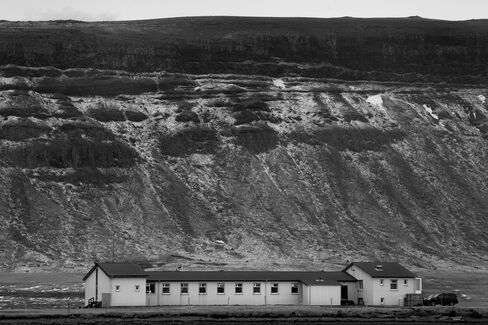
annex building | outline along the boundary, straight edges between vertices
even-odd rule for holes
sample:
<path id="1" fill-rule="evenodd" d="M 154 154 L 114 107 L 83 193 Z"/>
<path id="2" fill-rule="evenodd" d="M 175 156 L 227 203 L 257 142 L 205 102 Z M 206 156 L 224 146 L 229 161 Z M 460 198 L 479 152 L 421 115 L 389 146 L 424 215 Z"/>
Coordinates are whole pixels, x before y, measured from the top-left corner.
<path id="1" fill-rule="evenodd" d="M 83 279 L 85 283 L 85 305 L 107 307 L 116 306 L 204 305 L 326 305 L 356 304 L 375 305 L 403 305 L 407 295 L 421 294 L 422 280 L 398 263 L 384 263 L 362 262 L 349 264 L 344 270 L 335 272 L 315 271 L 146 271 L 134 263 L 96 263 Z"/>

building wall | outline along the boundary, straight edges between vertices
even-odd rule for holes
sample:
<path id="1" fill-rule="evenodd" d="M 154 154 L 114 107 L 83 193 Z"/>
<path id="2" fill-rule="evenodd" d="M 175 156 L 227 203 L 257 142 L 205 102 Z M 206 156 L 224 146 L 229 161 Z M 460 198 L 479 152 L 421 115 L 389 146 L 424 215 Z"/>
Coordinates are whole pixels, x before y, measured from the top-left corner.
<path id="1" fill-rule="evenodd" d="M 348 287 L 348 300 L 353 301 L 356 305 L 357 301 L 358 293 L 357 286 L 357 282 L 344 282 L 339 284 L 344 285 Z"/>
<path id="2" fill-rule="evenodd" d="M 310 286 L 304 285 L 302 285 L 303 301 L 303 305 L 310 305 Z"/>
<path id="3" fill-rule="evenodd" d="M 109 293 L 111 289 L 111 280 L 101 269 L 97 267 L 98 271 L 98 297 L 94 300 L 101 301 L 102 297 L 102 293 Z M 87 305 L 90 298 L 95 297 L 96 290 L 95 285 L 96 287 L 96 276 L 97 270 L 94 270 L 91 274 L 86 280 L 84 284 L 85 300 L 85 305 Z"/>
<path id="4" fill-rule="evenodd" d="M 404 279 L 406 278 L 383 278 L 383 285 L 381 285 L 381 278 L 373 278 L 373 300 L 372 305 L 397 305 L 403 306 L 404 300 L 407 293 L 415 293 L 415 288 L 414 279 L 412 278 Z M 397 280 L 397 290 L 391 290 L 390 287 L 391 280 Z M 404 280 L 407 280 L 407 286 L 404 285 Z M 381 302 L 381 298 L 384 298 L 384 303 Z"/>
<path id="5" fill-rule="evenodd" d="M 334 286 L 318 285 L 310 285 L 308 286 L 304 285 L 303 296 L 303 300 L 305 305 L 340 305 L 341 293 L 341 285 Z"/>
<path id="6" fill-rule="evenodd" d="M 148 294 L 147 301 L 147 305 L 231 305 L 254 305 L 277 304 L 302 304 L 302 287 L 299 283 L 299 294 L 292 294 L 291 291 L 292 282 L 243 282 L 243 294 L 235 294 L 235 286 L 236 282 L 202 282 L 207 284 L 207 294 L 199 294 L 199 282 L 187 282 L 189 294 L 181 294 L 181 282 L 166 282 L 162 281 L 156 283 L 156 294 Z M 170 294 L 162 294 L 162 283 L 170 283 Z M 224 294 L 217 294 L 217 283 L 225 283 L 225 290 Z M 254 283 L 261 283 L 261 294 L 253 294 L 253 287 Z M 271 283 L 278 283 L 278 294 L 271 294 Z"/>
<path id="7" fill-rule="evenodd" d="M 356 290 L 357 294 L 355 303 L 358 303 L 358 298 L 363 298 L 364 304 L 367 305 L 373 305 L 373 278 L 368 274 L 353 264 L 346 272 L 354 277 L 358 280 L 363 280 L 363 288 L 361 291 L 359 288 L 359 284 L 357 284 Z"/>
<path id="8" fill-rule="evenodd" d="M 113 278 L 111 282 L 111 287 L 109 292 L 111 293 L 111 306 L 146 306 L 146 278 Z M 120 291 L 116 292 L 116 286 L 120 284 Z M 134 290 L 136 285 L 139 285 L 139 291 Z"/>

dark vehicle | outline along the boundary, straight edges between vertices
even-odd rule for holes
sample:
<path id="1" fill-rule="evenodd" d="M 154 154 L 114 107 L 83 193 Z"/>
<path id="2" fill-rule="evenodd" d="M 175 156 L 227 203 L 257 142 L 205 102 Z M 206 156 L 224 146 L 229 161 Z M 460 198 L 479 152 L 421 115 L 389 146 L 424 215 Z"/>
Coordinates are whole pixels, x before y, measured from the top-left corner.
<path id="1" fill-rule="evenodd" d="M 453 306 L 458 303 L 457 295 L 453 293 L 442 293 L 440 294 L 436 294 L 428 296 L 424 301 L 424 305 L 429 305 L 433 306 L 438 305 L 446 305 Z"/>
<path id="2" fill-rule="evenodd" d="M 354 305 L 354 301 L 345 299 L 341 299 L 341 305 Z"/>

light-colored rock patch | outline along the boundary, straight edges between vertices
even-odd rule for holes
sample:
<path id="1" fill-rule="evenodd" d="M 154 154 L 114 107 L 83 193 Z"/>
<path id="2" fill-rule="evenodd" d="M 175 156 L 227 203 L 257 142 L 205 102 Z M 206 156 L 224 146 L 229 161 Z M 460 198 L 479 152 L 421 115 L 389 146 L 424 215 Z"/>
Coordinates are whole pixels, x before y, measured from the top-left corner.
<path id="1" fill-rule="evenodd" d="M 380 94 L 377 95 L 369 96 L 366 101 L 371 104 L 373 105 L 382 106 L 383 104 L 383 102 L 382 95 Z"/>
<path id="2" fill-rule="evenodd" d="M 284 88 L 286 87 L 284 81 L 281 79 L 274 79 L 273 81 L 273 85 L 278 88 L 282 89 L 286 89 Z"/>
<path id="3" fill-rule="evenodd" d="M 434 119 L 438 120 L 439 118 L 437 114 L 433 113 L 432 109 L 427 105 L 425 104 L 423 104 L 423 107 Z"/>

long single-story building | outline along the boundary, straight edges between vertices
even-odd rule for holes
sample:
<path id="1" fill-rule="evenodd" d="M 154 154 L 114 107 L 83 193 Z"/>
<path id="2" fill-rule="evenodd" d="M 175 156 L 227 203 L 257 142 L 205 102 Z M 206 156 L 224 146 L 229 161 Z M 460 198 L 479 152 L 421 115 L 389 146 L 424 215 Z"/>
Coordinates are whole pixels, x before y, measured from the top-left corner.
<path id="1" fill-rule="evenodd" d="M 382 288 L 376 288 L 368 277 L 368 263 L 352 263 L 342 271 L 335 272 L 315 271 L 145 271 L 136 263 L 96 263 L 83 279 L 85 283 L 85 305 L 110 307 L 111 306 L 149 306 L 172 305 L 308 305 L 339 305 L 346 302 L 370 304 L 399 305 L 403 295 L 414 292 L 414 282 L 398 290 L 383 293 Z M 397 263 L 383 263 L 389 272 L 383 277 L 398 275 L 397 283 L 404 283 L 403 280 L 411 281 L 415 276 Z M 385 296 L 382 302 L 376 303 L 375 297 Z M 358 270 L 367 270 L 362 273 Z"/>

